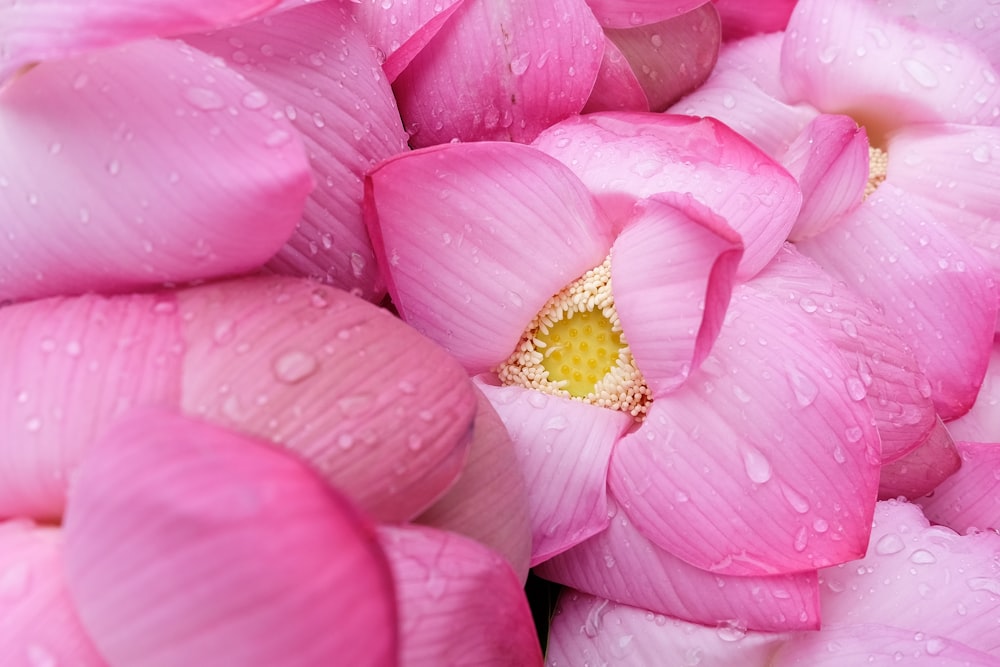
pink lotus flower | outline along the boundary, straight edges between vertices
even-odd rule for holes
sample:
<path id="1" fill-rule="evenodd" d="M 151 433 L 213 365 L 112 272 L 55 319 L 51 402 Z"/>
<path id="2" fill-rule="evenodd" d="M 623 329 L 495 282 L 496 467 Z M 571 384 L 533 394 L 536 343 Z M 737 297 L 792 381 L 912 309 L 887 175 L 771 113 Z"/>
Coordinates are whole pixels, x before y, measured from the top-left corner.
<path id="1" fill-rule="evenodd" d="M 208 8 L 184 0 L 165 0 L 145 5 L 141 13 L 123 3 L 104 3 L 99 11 L 71 2 L 28 0 L 0 8 L 0 124 L 6 137 L 0 157 L 0 300 L 18 300 L 85 291 L 123 291 L 142 286 L 230 275 L 255 270 L 272 258 L 270 270 L 316 277 L 376 300 L 382 295 L 360 218 L 361 175 L 373 162 L 405 149 L 405 137 L 387 81 L 348 12 L 336 3 L 317 3 L 207 35 L 203 33 L 252 19 L 278 3 L 258 0 L 231 1 Z M 189 44 L 162 38 L 187 35 Z"/>
<path id="2" fill-rule="evenodd" d="M 776 32 L 784 29 L 793 10 L 797 0 L 767 0 L 751 4 L 738 0 L 712 0 L 721 18 L 722 35 L 725 40 L 734 40 L 760 33 Z"/>
<path id="3" fill-rule="evenodd" d="M 476 379 L 510 430 L 529 486 L 534 535 L 533 563 L 572 563 L 539 570 L 558 581 L 591 575 L 603 544 L 652 543 L 652 560 L 675 572 L 649 589 L 663 607 L 711 620 L 745 614 L 756 627 L 815 626 L 815 568 L 858 557 L 864 552 L 876 487 L 879 444 L 856 372 L 810 316 L 755 282 L 734 286 L 736 277 L 753 278 L 779 250 L 798 210 L 798 193 L 790 175 L 716 121 L 665 116 L 600 114 L 563 123 L 540 135 L 535 147 L 488 143 L 438 146 L 391 159 L 369 173 L 367 203 L 371 233 L 395 305 L 404 319 L 449 351 Z M 561 343 L 550 337 L 556 323 L 574 321 L 551 305 L 574 302 L 597 331 L 617 318 L 626 344 L 609 352 L 618 356 L 608 394 L 563 396 L 542 383 L 511 383 L 509 378 L 537 378 L 537 368 L 512 362 Z M 650 562 L 622 571 L 625 582 L 642 579 Z M 549 330 L 530 324 L 544 307 Z M 734 583 L 717 595 L 716 580 Z M 639 587 L 626 584 L 622 595 L 635 595 Z"/>
<path id="4" fill-rule="evenodd" d="M 555 615 L 548 640 L 547 665 L 598 663 L 621 665 L 686 664 L 784 667 L 794 665 L 826 666 L 861 665 L 996 665 L 1000 654 L 1000 633 L 996 621 L 1000 606 L 1000 537 L 990 532 L 961 536 L 946 528 L 930 526 L 914 505 L 891 500 L 878 504 L 869 552 L 863 559 L 819 571 L 824 626 L 818 631 L 775 633 L 753 632 L 735 622 L 708 628 L 584 594 L 565 592 Z"/>
<path id="5" fill-rule="evenodd" d="M 532 665 L 542 661 L 538 643 L 519 580 L 504 559 L 474 541 L 439 530 L 416 526 L 383 526 L 376 529 L 340 493 L 297 458 L 265 442 L 163 411 L 139 410 L 116 422 L 92 448 L 73 481 L 64 528 L 36 527 L 22 520 L 0 523 L 0 571 L 4 572 L 0 653 L 15 664 L 136 665 L 442 665 L 461 660 Z"/>

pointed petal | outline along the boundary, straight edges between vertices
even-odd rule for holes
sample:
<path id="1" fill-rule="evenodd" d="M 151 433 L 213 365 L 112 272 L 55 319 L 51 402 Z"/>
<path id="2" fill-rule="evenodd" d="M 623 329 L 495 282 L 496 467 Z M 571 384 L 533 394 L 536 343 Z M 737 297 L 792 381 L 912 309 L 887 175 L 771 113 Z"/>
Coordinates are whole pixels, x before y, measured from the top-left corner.
<path id="1" fill-rule="evenodd" d="M 1000 627 L 996 622 L 1000 608 L 1000 562 L 996 557 L 1000 544 L 1000 535 L 988 532 L 961 536 L 944 527 L 929 525 L 917 506 L 899 501 L 878 502 L 868 554 L 863 560 L 820 571 L 820 587 L 824 620 L 831 623 L 872 623 L 890 625 L 916 632 L 932 633 L 966 644 L 976 650 L 994 653 L 1000 648 Z"/>
<path id="2" fill-rule="evenodd" d="M 155 0 L 138 5 L 128 0 L 114 0 L 91 6 L 57 0 L 23 0 L 19 2 L 5 3 L 0 9 L 0 41 L 5 47 L 0 53 L 0 83 L 21 67 L 39 61 L 61 59 L 143 38 L 206 31 L 246 20 L 277 5 L 279 0 L 225 0 L 209 3 L 196 2 L 191 0 Z"/>
<path id="3" fill-rule="evenodd" d="M 93 439 L 115 419 L 134 406 L 146 404 L 176 405 L 180 399 L 180 356 L 183 349 L 176 314 L 176 301 L 172 295 L 126 295 L 114 297 L 87 295 L 75 298 L 49 298 L 0 308 L 0 344 L 5 360 L 0 373 L 0 517 L 22 516 L 57 521 L 63 513 L 68 478 L 82 460 Z"/>
<path id="4" fill-rule="evenodd" d="M 462 536 L 422 526 L 384 527 L 379 528 L 379 541 L 389 560 L 395 584 L 401 639 L 399 664 L 411 667 L 435 667 L 452 664 L 501 665 L 541 665 L 542 655 L 531 614 L 522 587 L 522 580 L 516 576 L 504 559 L 483 545 Z"/>
<path id="5" fill-rule="evenodd" d="M 269 105 L 232 114 L 248 96 L 259 95 L 258 89 L 214 59 L 178 42 L 150 40 L 74 59 L 40 64 L 18 78 L 0 93 L 0 132 L 5 150 L 0 157 L 0 214 L 7 232 L 0 239 L 0 300 L 33 298 L 92 290 L 128 290 L 169 281 L 178 282 L 244 272 L 264 263 L 290 236 L 312 184 L 302 147 L 290 124 Z"/>
<path id="6" fill-rule="evenodd" d="M 598 201 L 614 219 L 625 220 L 636 200 L 663 192 L 689 193 L 723 219 L 742 236 L 745 249 L 738 273 L 740 280 L 750 277 L 766 264 L 785 240 L 800 206 L 801 194 L 793 178 L 748 141 L 714 119 L 654 114 L 606 112 L 569 119 L 546 130 L 533 144 L 568 165 L 592 191 Z"/>
<path id="7" fill-rule="evenodd" d="M 604 28 L 627 28 L 639 25 L 646 25 L 676 17 L 696 9 L 705 4 L 708 0 L 631 0 L 624 2 L 617 0 L 587 0 L 587 4 Z"/>
<path id="8" fill-rule="evenodd" d="M 955 440 L 982 442 L 1000 442 L 1000 409 L 996 406 L 1000 405 L 1000 341 L 995 341 L 992 348 L 986 375 L 971 409 L 965 415 L 947 423 L 947 427 Z"/>
<path id="9" fill-rule="evenodd" d="M 943 423 L 938 419 L 936 425 L 918 446 L 901 458 L 883 465 L 880 475 L 879 488 L 879 498 L 884 499 L 896 498 L 902 496 L 912 499 L 918 498 L 931 492 L 940 484 L 960 469 L 961 461 L 953 441 Z"/>
<path id="10" fill-rule="evenodd" d="M 803 205 L 788 240 L 796 241 L 820 234 L 861 204 L 869 176 L 869 145 L 866 132 L 849 116 L 821 114 L 814 119 L 779 158 L 780 162 L 798 181 L 803 193 Z"/>
<path id="11" fill-rule="evenodd" d="M 414 520 L 419 523 L 468 536 L 490 547 L 505 557 L 522 583 L 526 580 L 531 556 L 531 527 L 526 482 L 515 451 L 513 442 L 500 417 L 482 392 L 477 390 L 477 409 L 467 461 L 456 483 L 435 503 Z"/>
<path id="12" fill-rule="evenodd" d="M 589 113 L 610 110 L 648 110 L 648 101 L 633 69 L 619 47 L 605 35 L 605 45 L 604 52 L 593 89 L 581 113 Z"/>
<path id="13" fill-rule="evenodd" d="M 906 193 L 886 181 L 851 215 L 826 233 L 797 244 L 799 249 L 836 277 L 883 308 L 890 323 L 909 345 L 931 384 L 935 406 L 944 420 L 958 416 L 969 410 L 984 374 L 997 316 L 997 298 L 991 272 L 984 266 L 978 254 L 953 235 Z"/>
<path id="14" fill-rule="evenodd" d="M 939 484 L 931 495 L 917 500 L 927 518 L 934 523 L 942 524 L 960 533 L 966 533 L 973 529 L 987 529 L 1000 530 L 1000 443 L 980 443 L 959 441 L 954 444 L 961 457 L 962 464 L 956 473 Z"/>
<path id="15" fill-rule="evenodd" d="M 452 484 L 464 461 L 476 405 L 472 386 L 462 368 L 441 350 L 390 313 L 346 293 L 302 279 L 270 277 L 213 284 L 180 292 L 178 312 L 186 348 L 182 383 L 182 409 L 188 414 L 284 445 L 310 462 L 328 481 L 372 515 L 384 521 L 405 521 L 422 512 Z"/>
<path id="16" fill-rule="evenodd" d="M 515 451 L 526 480 L 533 535 L 532 565 L 537 564 L 577 544 L 605 528 L 609 522 L 606 483 L 608 464 L 615 443 L 633 422 L 631 415 L 519 387 L 499 387 L 488 384 L 481 378 L 477 383 L 502 419 L 515 445 Z"/>
<path id="17" fill-rule="evenodd" d="M 739 665 L 743 667 L 769 667 L 771 656 L 784 637 L 778 634 L 748 633 L 732 626 L 708 627 L 652 614 L 647 610 L 618 604 L 582 593 L 566 591 L 561 594 L 549 633 L 547 656 L 548 664 L 567 665 L 606 664 L 618 667 L 645 667 L 649 665 Z"/>
<path id="18" fill-rule="evenodd" d="M 659 195 L 637 202 L 634 216 L 612 246 L 612 277 L 615 305 L 631 350 L 654 397 L 670 392 L 682 383 L 708 354 L 720 329 L 731 295 L 735 273 L 742 254 L 742 241 L 728 224 L 690 196 Z"/>
<path id="19" fill-rule="evenodd" d="M 934 122 L 993 123 L 1000 110 L 1000 76 L 982 53 L 947 36 L 941 36 L 911 21 L 889 16 L 874 4 L 865 0 L 844 0 L 833 9 L 825 0 L 799 0 L 788 24 L 782 54 L 782 67 L 786 89 L 794 99 L 807 101 L 825 113 L 849 113 L 865 126 L 877 145 L 889 131 L 908 124 Z"/>
<path id="20" fill-rule="evenodd" d="M 611 225 L 596 208 L 591 195 L 568 169 L 533 148 L 507 143 L 468 143 L 428 149 L 385 161 L 368 175 L 366 189 L 366 221 L 393 303 L 407 322 L 446 349 L 472 374 L 490 369 L 509 357 L 528 323 L 551 296 L 606 258 L 612 239 Z"/>
<path id="21" fill-rule="evenodd" d="M 729 621 L 738 626 L 759 630 L 814 629 L 819 628 L 820 610 L 815 572 L 770 576 L 736 577 L 714 574 L 690 565 L 653 544 L 612 504 L 613 517 L 607 530 L 538 566 L 534 572 L 540 576 L 578 590 L 666 615 L 712 626 Z"/>
<path id="22" fill-rule="evenodd" d="M 403 121 L 411 135 L 411 144 L 418 147 L 444 143 L 456 138 L 466 141 L 497 140 L 526 143 L 551 124 L 581 110 L 591 91 L 601 62 L 604 41 L 600 27 L 583 2 L 556 0 L 544 3 L 521 3 L 510 0 L 464 3 L 394 80 L 394 89 Z"/>
<path id="23" fill-rule="evenodd" d="M 106 663 L 96 650 L 81 624 L 66 589 L 62 571 L 62 532 L 54 527 L 39 527 L 27 521 L 14 520 L 0 523 L 0 619 L 0 653 L 8 665 L 51 665 L 70 664 L 80 667 L 105 667 Z"/>
<path id="24" fill-rule="evenodd" d="M 348 503 L 299 460 L 267 444 L 215 427 L 163 412 L 140 411 L 112 426 L 82 465 L 75 479 L 66 519 L 66 581 L 83 623 L 102 653 L 112 664 L 175 665 L 183 664 L 300 665 L 332 664 L 391 665 L 396 659 L 396 617 L 391 572 L 370 525 Z M 330 632 L 330 618 L 338 619 L 336 632 Z"/>
<path id="25" fill-rule="evenodd" d="M 722 20 L 723 39 L 728 40 L 736 40 L 760 33 L 772 33 L 784 30 L 797 0 L 766 0 L 751 4 L 741 0 L 713 0 Z"/>
<path id="26" fill-rule="evenodd" d="M 772 296 L 743 285 L 736 290 L 724 325 L 711 354 L 683 386 L 669 396 L 656 398 L 639 430 L 623 438 L 614 452 L 608 484 L 640 531 L 656 544 L 698 567 L 736 576 L 773 574 L 806 570 L 856 558 L 864 552 L 877 485 L 879 442 L 869 407 L 853 387 L 858 382 L 837 351 L 809 321 L 780 308 Z"/>
<path id="27" fill-rule="evenodd" d="M 384 293 L 362 216 L 363 176 L 376 162 L 407 150 L 407 141 L 389 84 L 346 6 L 335 3 L 315 3 L 234 28 L 185 38 L 194 46 L 226 60 L 227 64 L 258 86 L 289 117 L 305 143 L 316 186 L 306 202 L 303 216 L 290 240 L 267 265 L 278 273 L 314 277 L 345 290 L 355 290 L 368 300 L 378 301 Z M 244 100 L 244 106 L 263 104 L 263 97 Z"/>

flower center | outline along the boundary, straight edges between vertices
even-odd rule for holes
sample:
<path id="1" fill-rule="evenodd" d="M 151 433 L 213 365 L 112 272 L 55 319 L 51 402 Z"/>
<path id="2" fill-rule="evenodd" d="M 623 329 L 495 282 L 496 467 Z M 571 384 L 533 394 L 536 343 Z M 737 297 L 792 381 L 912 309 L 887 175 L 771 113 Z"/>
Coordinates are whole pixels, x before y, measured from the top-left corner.
<path id="1" fill-rule="evenodd" d="M 888 156 L 886 152 L 874 146 L 869 146 L 869 175 L 864 194 L 865 199 L 871 195 L 886 178 L 887 174 L 888 160 Z"/>
<path id="2" fill-rule="evenodd" d="M 626 412 L 641 420 L 652 398 L 650 391 L 636 366 L 619 321 L 611 291 L 610 257 L 551 298 L 529 324 L 511 356 L 495 369 L 502 384 L 530 388 L 550 394 L 564 396 L 603 407 Z"/>

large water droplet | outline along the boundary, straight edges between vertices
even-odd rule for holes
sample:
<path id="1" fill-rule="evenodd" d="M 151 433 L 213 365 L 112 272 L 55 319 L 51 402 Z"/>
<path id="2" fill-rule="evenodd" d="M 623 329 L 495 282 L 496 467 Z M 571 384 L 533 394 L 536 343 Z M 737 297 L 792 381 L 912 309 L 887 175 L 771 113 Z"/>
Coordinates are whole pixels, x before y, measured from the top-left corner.
<path id="1" fill-rule="evenodd" d="M 317 359 L 310 353 L 302 351 L 294 350 L 285 353 L 276 358 L 273 363 L 273 370 L 276 378 L 281 382 L 288 384 L 295 384 L 314 374 L 318 367 Z"/>
<path id="2" fill-rule="evenodd" d="M 769 460 L 759 451 L 753 448 L 749 448 L 743 451 L 744 466 L 748 477 L 752 482 L 760 484 L 764 483 L 771 479 L 772 474 L 772 470 Z"/>
<path id="3" fill-rule="evenodd" d="M 221 109 L 225 103 L 223 98 L 217 91 L 199 87 L 193 87 L 188 89 L 184 93 L 184 97 L 187 102 L 198 109 L 207 111 Z"/>

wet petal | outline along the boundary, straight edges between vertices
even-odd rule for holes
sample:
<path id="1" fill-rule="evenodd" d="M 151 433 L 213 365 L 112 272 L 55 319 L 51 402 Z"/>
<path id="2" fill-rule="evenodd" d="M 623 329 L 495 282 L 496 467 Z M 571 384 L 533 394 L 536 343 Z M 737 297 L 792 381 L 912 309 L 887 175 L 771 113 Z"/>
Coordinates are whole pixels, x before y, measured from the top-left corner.
<path id="1" fill-rule="evenodd" d="M 587 4 L 601 23 L 606 28 L 626 28 L 649 24 L 676 17 L 696 9 L 708 0 L 629 0 L 625 2 L 618 0 L 587 0 Z"/>
<path id="2" fill-rule="evenodd" d="M 648 99 L 632 67 L 619 47 L 605 36 L 605 49 L 595 83 L 582 113 L 610 110 L 648 109 Z"/>
<path id="3" fill-rule="evenodd" d="M 931 495 L 917 500 L 927 518 L 934 523 L 942 524 L 962 534 L 972 529 L 987 529 L 1000 530 L 1000 443 L 989 442 L 983 443 L 958 441 L 954 444 L 960 455 L 962 464 L 956 473 L 939 484 Z"/>
<path id="4" fill-rule="evenodd" d="M 508 358 L 526 326 L 551 296 L 605 259 L 612 242 L 612 227 L 596 208 L 591 195 L 569 170 L 539 151 L 516 144 L 486 142 L 452 145 L 418 151 L 386 161 L 368 175 L 366 221 L 393 303 L 406 321 L 450 352 L 473 374 L 487 370 Z"/>
<path id="5" fill-rule="evenodd" d="M 955 440 L 982 442 L 1000 442 L 1000 391 L 1000 341 L 995 341 L 990 354 L 986 375 L 971 409 L 963 416 L 946 424 Z"/>
<path id="6" fill-rule="evenodd" d="M 772 33 L 784 30 L 797 0 L 766 0 L 751 4 L 741 0 L 713 0 L 722 20 L 723 39 L 728 40 L 735 40 L 759 33 Z"/>
<path id="7" fill-rule="evenodd" d="M 455 534 L 420 526 L 384 527 L 379 528 L 379 541 L 388 556 L 394 579 L 401 635 L 400 664 L 415 667 L 434 667 L 453 664 L 541 665 L 541 649 L 520 579 L 501 556 L 475 541 Z"/>
<path id="8" fill-rule="evenodd" d="M 85 628 L 111 664 L 169 665 L 232 662 L 247 665 L 395 664 L 397 645 L 396 614 L 391 572 L 370 525 L 338 494 L 299 460 L 273 447 L 226 430 L 162 412 L 139 411 L 119 422 L 106 433 L 76 475 L 66 520 L 66 582 Z M 330 632 L 330 618 L 338 619 L 336 632 Z"/>
<path id="9" fill-rule="evenodd" d="M 128 290 L 147 285 L 229 275 L 256 268 L 276 252 L 291 234 L 312 184 L 302 147 L 290 124 L 269 105 L 233 115 L 228 110 L 259 90 L 210 57 L 176 41 L 145 41 L 75 59 L 39 64 L 0 92 L 0 127 L 5 149 L 0 158 L 0 216 L 7 232 L 0 240 L 0 299 L 22 299 L 93 290 Z"/>
<path id="10" fill-rule="evenodd" d="M 880 471 L 879 498 L 888 499 L 904 496 L 913 500 L 929 493 L 959 469 L 961 463 L 952 439 L 944 425 L 938 420 L 925 439 L 903 457 L 885 464 Z"/>

